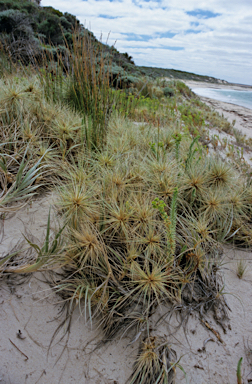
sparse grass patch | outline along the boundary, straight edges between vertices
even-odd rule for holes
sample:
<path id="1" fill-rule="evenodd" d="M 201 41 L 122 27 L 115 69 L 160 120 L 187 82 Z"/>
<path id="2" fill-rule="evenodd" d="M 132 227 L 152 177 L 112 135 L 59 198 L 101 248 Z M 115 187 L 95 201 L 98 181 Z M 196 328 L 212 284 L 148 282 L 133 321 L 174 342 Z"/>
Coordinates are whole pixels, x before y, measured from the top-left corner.
<path id="1" fill-rule="evenodd" d="M 239 279 L 242 279 L 243 278 L 245 273 L 246 273 L 248 269 L 248 265 L 247 262 L 241 259 L 237 261 L 236 269 L 236 273 Z"/>
<path id="2" fill-rule="evenodd" d="M 233 134 L 236 140 L 237 145 L 241 146 L 246 144 L 246 137 L 240 130 L 233 128 Z"/>

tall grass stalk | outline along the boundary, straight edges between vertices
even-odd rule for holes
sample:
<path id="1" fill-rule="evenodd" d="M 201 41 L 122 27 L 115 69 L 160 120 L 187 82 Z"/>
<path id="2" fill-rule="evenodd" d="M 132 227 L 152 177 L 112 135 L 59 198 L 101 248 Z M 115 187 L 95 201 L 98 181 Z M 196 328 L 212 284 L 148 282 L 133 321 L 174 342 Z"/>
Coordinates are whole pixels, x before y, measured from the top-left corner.
<path id="1" fill-rule="evenodd" d="M 90 149 L 101 148 L 105 141 L 109 118 L 113 109 L 113 105 L 115 101 L 114 92 L 110 86 L 110 73 L 111 61 L 106 55 L 103 50 L 103 45 L 99 42 L 93 42 L 91 37 L 87 32 L 73 34 L 72 48 L 65 41 L 66 49 L 64 53 L 57 51 L 56 56 L 56 61 L 53 53 L 44 53 L 42 68 L 40 66 L 40 76 L 45 88 L 45 92 L 48 98 L 52 98 L 54 101 L 59 100 L 66 102 L 83 114 L 83 122 L 87 147 Z"/>
<path id="2" fill-rule="evenodd" d="M 92 127 L 90 127 L 90 119 L 86 125 L 86 138 L 88 146 L 98 148 L 103 146 L 109 119 L 112 109 L 113 97 L 109 82 L 109 69 L 110 63 L 103 51 L 102 44 L 94 45 L 88 35 L 81 36 L 76 34 L 73 39 L 73 54 L 69 54 L 69 62 L 72 75 L 69 86 L 67 97 L 70 103 L 80 111 L 92 118 Z"/>

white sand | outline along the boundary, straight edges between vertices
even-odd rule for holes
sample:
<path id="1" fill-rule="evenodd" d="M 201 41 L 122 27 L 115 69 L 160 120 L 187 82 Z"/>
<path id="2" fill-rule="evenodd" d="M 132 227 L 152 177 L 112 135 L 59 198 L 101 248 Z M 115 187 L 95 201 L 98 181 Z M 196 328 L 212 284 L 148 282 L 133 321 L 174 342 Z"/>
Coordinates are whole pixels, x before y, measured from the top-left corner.
<path id="1" fill-rule="evenodd" d="M 252 91 L 252 86 L 248 85 L 235 84 L 227 83 L 212 83 L 189 80 L 182 80 L 185 84 L 191 88 L 204 88 L 221 89 L 240 90 L 240 91 L 247 90 Z"/>

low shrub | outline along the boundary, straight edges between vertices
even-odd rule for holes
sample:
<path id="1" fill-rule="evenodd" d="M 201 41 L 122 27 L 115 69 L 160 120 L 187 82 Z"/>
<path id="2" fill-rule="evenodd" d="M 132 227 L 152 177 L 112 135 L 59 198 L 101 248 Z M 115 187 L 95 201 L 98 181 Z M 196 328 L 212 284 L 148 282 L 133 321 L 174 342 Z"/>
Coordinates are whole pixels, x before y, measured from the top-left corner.
<path id="1" fill-rule="evenodd" d="M 173 97 L 175 94 L 174 89 L 173 89 L 169 87 L 165 87 L 163 90 L 163 92 L 164 96 L 169 97 Z"/>

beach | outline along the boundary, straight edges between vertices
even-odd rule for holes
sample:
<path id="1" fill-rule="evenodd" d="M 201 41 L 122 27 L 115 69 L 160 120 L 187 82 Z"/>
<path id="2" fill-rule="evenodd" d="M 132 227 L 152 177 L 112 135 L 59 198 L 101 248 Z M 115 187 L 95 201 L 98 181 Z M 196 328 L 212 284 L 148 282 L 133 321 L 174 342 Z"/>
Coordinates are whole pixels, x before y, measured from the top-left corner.
<path id="1" fill-rule="evenodd" d="M 246 108 L 242 106 L 237 105 L 201 96 L 199 96 L 202 101 L 214 109 L 221 114 L 231 123 L 235 120 L 235 127 L 248 137 L 252 137 L 252 109 Z M 192 89 L 199 88 L 222 89 L 228 89 L 240 91 L 249 90 L 247 91 L 252 91 L 252 86 L 223 84 L 210 83 L 191 81 L 183 81 Z"/>
<path id="2" fill-rule="evenodd" d="M 0 322 L 1 326 L 0 339 L 0 384 L 76 384 L 125 384 L 132 373 L 132 368 L 138 352 L 139 343 L 133 332 L 126 332 L 120 339 L 101 344 L 102 334 L 97 324 L 86 321 L 84 314 L 80 314 L 78 305 L 76 306 L 69 330 L 66 323 L 60 329 L 65 314 L 61 297 L 51 290 L 46 281 L 46 274 L 37 273 L 21 281 L 16 274 L 11 275 L 0 284 Z M 167 309 L 161 305 L 151 322 L 157 336 L 164 337 L 168 341 L 185 373 L 177 367 L 176 383 L 187 384 L 232 384 L 236 382 L 236 373 L 238 361 L 242 357 L 242 373 L 245 383 L 252 383 L 252 252 L 229 247 L 223 247 L 221 274 L 223 290 L 222 294 L 227 304 L 226 309 L 229 319 L 225 324 L 221 322 L 221 314 L 217 310 L 214 318 L 205 314 L 203 319 L 198 313 L 188 312 L 188 322 L 181 323 L 175 315 L 169 321 L 165 316 Z M 10 253 L 23 238 L 23 234 L 29 234 L 29 238 L 34 238 L 35 242 L 44 237 L 49 208 L 55 198 L 50 193 L 39 197 L 32 203 L 1 221 L 0 234 L 0 254 Z M 231 122 L 236 119 L 235 127 L 252 139 L 252 110 L 207 98 L 200 99 L 226 117 Z M 248 266 L 242 279 L 237 278 L 237 264 L 240 259 Z M 225 86 L 194 82 L 186 82 L 191 88 L 211 86 Z"/>

